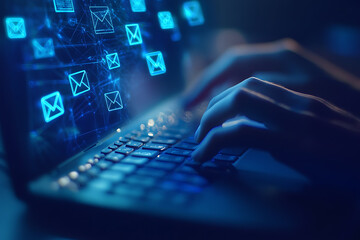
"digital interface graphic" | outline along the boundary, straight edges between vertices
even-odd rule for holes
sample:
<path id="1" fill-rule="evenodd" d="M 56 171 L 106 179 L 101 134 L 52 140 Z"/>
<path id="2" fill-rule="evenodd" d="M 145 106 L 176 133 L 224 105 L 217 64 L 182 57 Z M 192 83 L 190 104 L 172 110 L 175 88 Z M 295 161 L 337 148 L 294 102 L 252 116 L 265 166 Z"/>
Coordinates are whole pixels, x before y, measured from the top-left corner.
<path id="1" fill-rule="evenodd" d="M 4 31 L 11 42 L 21 47 L 25 61 L 18 67 L 26 73 L 28 97 L 27 103 L 30 115 L 29 128 L 30 141 L 36 154 L 40 156 L 55 155 L 62 159 L 69 157 L 101 139 L 111 132 L 119 130 L 121 126 L 159 102 L 177 92 L 183 87 L 180 70 L 182 58 L 182 36 L 178 21 L 188 28 L 188 18 L 182 15 L 185 1 L 181 0 L 172 1 L 160 0 L 154 2 L 143 0 L 104 0 L 99 1 L 83 0 L 38 0 L 34 1 L 24 1 L 24 6 L 19 6 L 4 19 Z M 190 16 L 194 22 L 203 17 L 201 10 L 192 8 L 194 14 Z M 201 16 L 195 15 L 200 12 Z"/>

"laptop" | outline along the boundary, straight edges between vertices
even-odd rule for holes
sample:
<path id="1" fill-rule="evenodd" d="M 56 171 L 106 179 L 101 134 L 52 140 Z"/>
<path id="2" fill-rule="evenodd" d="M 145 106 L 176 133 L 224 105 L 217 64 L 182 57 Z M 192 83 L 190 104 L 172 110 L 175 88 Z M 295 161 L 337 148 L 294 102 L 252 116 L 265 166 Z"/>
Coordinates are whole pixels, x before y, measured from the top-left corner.
<path id="1" fill-rule="evenodd" d="M 201 116 L 196 113 L 201 110 L 187 111 L 182 109 L 180 96 L 185 86 L 183 70 L 184 53 L 198 40 L 199 35 L 211 30 L 214 19 L 205 1 L 180 0 L 162 1 L 129 0 L 104 2 L 65 0 L 49 1 L 7 1 L 7 11 L 4 17 L 5 33 L 1 40 L 5 61 L 1 67 L 4 78 L 1 82 L 1 119 L 8 164 L 14 188 L 18 196 L 38 211 L 49 215 L 51 221 L 72 222 L 72 226 L 88 226 L 90 220 L 126 234 L 124 227 L 130 224 L 135 230 L 144 231 L 152 226 L 168 232 L 173 228 L 177 234 L 194 234 L 196 229 L 202 229 L 201 234 L 218 233 L 224 234 L 224 229 L 248 236 L 266 236 L 270 233 L 279 232 L 285 235 L 308 224 L 303 222 L 299 210 L 286 204 L 294 192 L 301 191 L 308 182 L 306 178 L 275 160 L 269 153 L 247 148 L 224 149 L 203 165 L 193 162 L 190 156 L 198 144 L 192 137 Z M 96 229 L 98 233 L 105 234 L 109 232 Z"/>

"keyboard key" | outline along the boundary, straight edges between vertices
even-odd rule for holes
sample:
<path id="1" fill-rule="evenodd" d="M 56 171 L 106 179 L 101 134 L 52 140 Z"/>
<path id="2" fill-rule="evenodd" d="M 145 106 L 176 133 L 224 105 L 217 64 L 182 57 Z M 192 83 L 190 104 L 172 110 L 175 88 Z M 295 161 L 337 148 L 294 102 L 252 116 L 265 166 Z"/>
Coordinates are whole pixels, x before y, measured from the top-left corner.
<path id="1" fill-rule="evenodd" d="M 106 155 L 107 154 L 111 153 L 113 150 L 109 148 L 106 148 L 102 150 L 101 153 Z"/>
<path id="2" fill-rule="evenodd" d="M 151 168 L 159 169 L 167 171 L 170 171 L 176 168 L 177 166 L 176 164 L 165 162 L 153 161 L 151 162 L 145 166 Z"/>
<path id="3" fill-rule="evenodd" d="M 121 164 L 115 164 L 109 169 L 116 171 L 126 174 L 130 174 L 134 172 L 136 170 L 136 166 L 135 165 L 123 164 L 119 163 Z"/>
<path id="4" fill-rule="evenodd" d="M 152 142 L 153 143 L 163 144 L 172 145 L 176 143 L 178 141 L 173 139 L 159 138 L 155 138 L 157 139 L 153 139 Z"/>
<path id="5" fill-rule="evenodd" d="M 139 185 L 143 187 L 151 187 L 155 185 L 156 181 L 154 178 L 147 176 L 142 176 L 135 175 L 128 177 L 125 181 L 130 184 Z"/>
<path id="6" fill-rule="evenodd" d="M 185 163 L 185 165 L 195 168 L 197 168 L 201 166 L 202 164 L 202 163 L 194 161 L 192 158 L 188 158 Z"/>
<path id="7" fill-rule="evenodd" d="M 143 158 L 128 156 L 130 157 L 128 157 L 123 160 L 122 159 L 122 163 L 132 164 L 135 165 L 139 165 L 137 166 L 143 165 L 148 162 L 148 159 L 147 158 Z"/>
<path id="8" fill-rule="evenodd" d="M 138 141 L 144 143 L 146 143 L 150 141 L 152 139 L 150 137 L 146 136 L 140 136 L 135 138 L 132 140 Z"/>
<path id="9" fill-rule="evenodd" d="M 166 151 L 166 155 L 167 154 L 178 156 L 190 156 L 192 152 L 193 151 L 179 149 L 171 148 L 173 149 L 169 149 Z"/>
<path id="10" fill-rule="evenodd" d="M 168 145 L 162 144 L 149 143 L 145 145 L 144 144 L 143 149 L 155 150 L 159 151 L 163 151 L 167 149 L 169 147 L 167 146 Z"/>
<path id="11" fill-rule="evenodd" d="M 93 189 L 96 190 L 106 192 L 110 190 L 112 187 L 112 182 L 105 179 L 99 179 L 101 178 L 91 181 L 88 185 L 88 189 L 89 187 L 92 191 Z"/>
<path id="12" fill-rule="evenodd" d="M 101 173 L 100 173 L 99 177 L 105 179 L 106 179 L 113 182 L 118 182 L 124 179 L 124 174 L 122 174 L 117 171 L 109 170 L 107 170 L 105 171 Z"/>
<path id="13" fill-rule="evenodd" d="M 130 134 L 127 134 L 123 137 L 126 139 L 132 140 L 133 139 L 138 135 L 136 134 L 128 133 Z"/>
<path id="14" fill-rule="evenodd" d="M 101 172 L 99 168 L 96 168 L 94 167 L 90 169 L 86 172 L 87 176 L 92 177 L 90 178 L 94 178 L 98 176 L 100 172 Z"/>
<path id="15" fill-rule="evenodd" d="M 118 149 L 116 148 L 120 147 L 114 144 L 111 145 L 107 148 L 109 148 L 113 150 Z"/>
<path id="16" fill-rule="evenodd" d="M 198 174 L 198 173 L 193 167 L 187 166 L 182 166 L 176 171 L 189 174 Z"/>
<path id="17" fill-rule="evenodd" d="M 164 154 L 161 155 L 157 158 L 155 159 L 158 161 L 166 162 L 181 163 L 185 160 L 185 157 L 180 156 L 176 156 Z"/>
<path id="18" fill-rule="evenodd" d="M 163 133 L 159 136 L 166 138 L 172 139 L 179 140 L 183 138 L 183 135 L 179 134 L 169 133 L 170 132 L 166 132 L 164 133 Z"/>
<path id="19" fill-rule="evenodd" d="M 145 191 L 142 187 L 131 185 L 126 184 L 122 184 L 115 187 L 114 192 L 115 194 L 129 197 L 133 197 L 138 198 L 142 197 L 145 193 Z"/>
<path id="20" fill-rule="evenodd" d="M 118 146 L 119 147 L 123 145 L 124 143 L 118 140 L 118 142 L 117 140 L 114 144 Z"/>
<path id="21" fill-rule="evenodd" d="M 129 147 L 123 146 L 122 146 L 116 150 L 116 153 L 127 155 L 129 155 L 132 151 L 133 153 L 134 149 Z"/>
<path id="22" fill-rule="evenodd" d="M 111 166 L 112 164 L 111 162 L 105 161 L 103 160 L 99 162 L 95 165 L 100 169 L 103 170 L 105 170 Z"/>
<path id="23" fill-rule="evenodd" d="M 245 153 L 247 149 L 245 148 L 227 148 L 220 151 L 221 154 L 236 156 L 241 156 Z"/>
<path id="24" fill-rule="evenodd" d="M 141 147 L 142 145 L 143 147 L 143 143 L 141 142 L 133 141 L 131 141 L 127 143 L 126 146 L 129 147 L 137 149 Z"/>
<path id="25" fill-rule="evenodd" d="M 183 142 L 179 143 L 175 145 L 174 144 L 174 148 L 177 148 L 187 150 L 195 150 L 197 146 L 197 145 L 192 144 Z"/>
<path id="26" fill-rule="evenodd" d="M 179 186 L 179 183 L 172 181 L 164 181 L 164 182 L 160 184 L 160 188 L 164 189 L 165 190 L 175 191 L 178 190 Z"/>
<path id="27" fill-rule="evenodd" d="M 157 190 L 152 190 L 147 193 L 146 198 L 147 199 L 151 201 L 158 202 L 165 202 L 167 200 L 168 194 L 167 195 L 166 191 L 155 189 Z"/>
<path id="28" fill-rule="evenodd" d="M 190 184 L 199 186 L 203 186 L 207 184 L 209 182 L 204 178 L 203 177 L 196 175 L 192 175 L 179 173 L 175 173 L 170 176 L 170 180 L 182 182 Z"/>
<path id="29" fill-rule="evenodd" d="M 142 175 L 147 176 L 159 178 L 164 177 L 167 173 L 167 172 L 162 170 L 151 168 L 142 168 L 137 171 L 138 176 L 139 175 Z"/>
<path id="30" fill-rule="evenodd" d="M 124 144 L 130 141 L 131 139 L 123 137 L 119 137 L 119 140 L 117 141 L 124 143 Z"/>
<path id="31" fill-rule="evenodd" d="M 105 160 L 110 161 L 116 163 L 120 162 L 121 159 L 125 158 L 125 155 L 114 152 L 112 152 L 112 153 L 106 156 L 105 159 Z"/>
<path id="32" fill-rule="evenodd" d="M 215 156 L 214 159 L 215 161 L 228 162 L 235 162 L 238 158 L 237 156 L 233 156 L 227 155 L 219 154 Z"/>
<path id="33" fill-rule="evenodd" d="M 185 143 L 196 145 L 200 144 L 196 141 L 195 140 L 193 137 L 189 137 L 189 138 L 183 140 L 182 142 Z"/>
<path id="34" fill-rule="evenodd" d="M 131 155 L 137 157 L 154 158 L 160 153 L 158 151 L 146 150 L 141 149 L 139 150 L 138 150 L 132 153 Z"/>

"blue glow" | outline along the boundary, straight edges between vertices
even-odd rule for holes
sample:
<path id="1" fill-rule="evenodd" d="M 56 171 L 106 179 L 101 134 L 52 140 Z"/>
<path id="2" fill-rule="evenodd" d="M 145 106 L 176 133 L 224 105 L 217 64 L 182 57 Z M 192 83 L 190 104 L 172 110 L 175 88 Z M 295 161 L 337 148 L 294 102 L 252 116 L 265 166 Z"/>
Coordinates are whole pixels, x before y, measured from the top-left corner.
<path id="1" fill-rule="evenodd" d="M 93 22 L 94 30 L 96 34 L 107 34 L 114 33 L 114 27 L 112 21 L 111 14 L 109 8 L 106 6 L 90 6 L 91 17 L 92 17 Z"/>
<path id="2" fill-rule="evenodd" d="M 147 62 L 149 70 L 151 76 L 155 76 L 166 73 L 166 67 L 164 59 L 162 54 L 160 51 L 156 51 L 158 52 L 149 53 L 145 55 Z"/>
<path id="3" fill-rule="evenodd" d="M 69 79 L 73 95 L 76 96 L 77 96 L 88 91 L 90 91 L 90 86 L 87 74 L 85 70 L 78 72 L 69 75 Z"/>
<path id="4" fill-rule="evenodd" d="M 120 67 L 120 62 L 119 58 L 118 53 L 114 53 L 112 54 L 108 54 L 106 57 L 108 65 L 109 70 L 115 69 Z"/>
<path id="5" fill-rule="evenodd" d="M 130 0 L 131 8 L 133 12 L 146 12 L 147 9 L 146 6 L 145 0 Z"/>
<path id="6" fill-rule="evenodd" d="M 175 28 L 175 25 L 173 17 L 171 13 L 172 12 L 166 11 L 162 11 L 164 12 L 158 12 L 158 17 L 161 29 L 171 29 Z"/>
<path id="7" fill-rule="evenodd" d="M 6 21 L 7 36 L 11 39 L 21 39 L 26 38 L 27 34 L 26 35 L 25 21 L 23 18 L 13 17 L 11 18 L 6 18 L 5 23 Z"/>
<path id="8" fill-rule="evenodd" d="M 59 92 L 55 92 L 53 93 L 41 98 L 41 102 L 44 118 L 46 122 L 49 122 L 57 118 L 65 113 L 61 95 Z"/>
<path id="9" fill-rule="evenodd" d="M 104 94 L 107 106 L 109 112 L 123 109 L 123 105 L 120 93 L 119 91 L 113 91 L 115 92 L 111 92 Z"/>
<path id="10" fill-rule="evenodd" d="M 200 3 L 197 1 L 188 1 L 183 4 L 183 12 L 186 19 L 187 19 L 190 26 L 196 26 L 204 24 L 205 20 L 204 21 L 204 17 Z"/>
<path id="11" fill-rule="evenodd" d="M 75 12 L 73 2 L 73 0 L 53 0 L 54 4 L 55 12 L 61 13 L 68 12 Z"/>
<path id="12" fill-rule="evenodd" d="M 49 58 L 56 56 L 55 55 L 55 51 L 54 46 L 53 39 L 49 38 L 43 38 L 39 39 L 36 39 L 32 40 L 32 44 L 34 51 L 34 55 L 36 59 Z"/>
<path id="13" fill-rule="evenodd" d="M 129 25 L 125 25 L 127 35 L 129 43 L 131 46 L 134 45 L 138 45 L 143 43 L 143 42 L 141 34 L 140 27 L 138 24 L 127 24 Z"/>

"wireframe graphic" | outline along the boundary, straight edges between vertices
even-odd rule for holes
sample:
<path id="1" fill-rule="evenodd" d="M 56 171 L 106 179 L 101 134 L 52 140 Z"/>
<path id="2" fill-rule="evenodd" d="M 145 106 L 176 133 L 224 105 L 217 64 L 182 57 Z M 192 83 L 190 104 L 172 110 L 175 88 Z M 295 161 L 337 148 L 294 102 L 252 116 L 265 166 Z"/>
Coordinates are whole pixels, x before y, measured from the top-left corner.
<path id="1" fill-rule="evenodd" d="M 158 12 L 158 20 L 159 18 L 160 27 L 163 29 L 173 29 L 175 26 L 174 20 L 172 15 L 171 12 L 167 11 L 162 11 L 164 12 Z"/>
<path id="2" fill-rule="evenodd" d="M 60 13 L 71 12 L 75 12 L 73 2 L 73 0 L 53 0 L 54 4 L 55 12 Z"/>
<path id="3" fill-rule="evenodd" d="M 130 45 L 138 45 L 143 43 L 142 37 L 141 35 L 140 26 L 137 24 L 127 24 L 129 25 L 125 25 L 127 35 L 128 39 Z"/>
<path id="4" fill-rule="evenodd" d="M 147 9 L 146 6 L 145 0 L 130 0 L 131 8 L 133 12 L 146 12 Z"/>
<path id="5" fill-rule="evenodd" d="M 49 38 L 43 38 L 39 39 L 34 39 L 32 40 L 32 44 L 34 51 L 34 55 L 36 59 L 49 58 L 54 57 L 55 55 L 55 51 L 54 46 L 53 39 Z"/>
<path id="6" fill-rule="evenodd" d="M 90 86 L 87 74 L 88 73 L 84 70 L 69 75 L 69 79 L 73 95 L 73 96 L 77 96 L 84 93 L 88 91 L 90 91 Z"/>
<path id="7" fill-rule="evenodd" d="M 151 76 L 154 76 L 166 73 L 166 67 L 164 59 L 162 53 L 159 51 L 155 52 L 146 54 L 146 58 L 149 70 Z"/>
<path id="8" fill-rule="evenodd" d="M 119 58 L 118 53 L 111 53 L 113 54 L 108 54 L 106 57 L 108 65 L 109 70 L 115 69 L 120 67 L 120 62 Z"/>
<path id="9" fill-rule="evenodd" d="M 90 6 L 90 10 L 95 32 L 97 34 L 109 34 L 114 33 L 114 28 L 109 8 L 106 6 Z"/>
<path id="10" fill-rule="evenodd" d="M 65 113 L 65 112 L 62 100 L 61 94 L 57 91 L 41 98 L 41 103 L 45 122 L 49 122 L 57 118 Z"/>
<path id="11" fill-rule="evenodd" d="M 6 21 L 7 36 L 11 39 L 19 39 L 26 38 L 27 34 L 26 33 L 25 22 L 24 18 L 14 17 L 10 17 L 12 18 L 6 18 L 5 23 Z"/>
<path id="12" fill-rule="evenodd" d="M 183 4 L 183 9 L 186 20 L 187 19 L 190 26 L 196 26 L 204 24 L 204 18 L 201 6 L 199 2 L 197 1 L 188 1 Z"/>
<path id="13" fill-rule="evenodd" d="M 113 91 L 115 92 L 111 92 L 104 94 L 107 106 L 109 112 L 123 109 L 123 105 L 120 93 L 119 91 Z"/>

